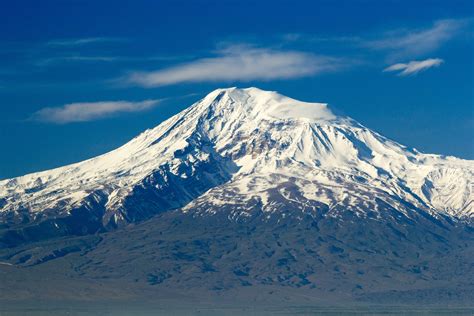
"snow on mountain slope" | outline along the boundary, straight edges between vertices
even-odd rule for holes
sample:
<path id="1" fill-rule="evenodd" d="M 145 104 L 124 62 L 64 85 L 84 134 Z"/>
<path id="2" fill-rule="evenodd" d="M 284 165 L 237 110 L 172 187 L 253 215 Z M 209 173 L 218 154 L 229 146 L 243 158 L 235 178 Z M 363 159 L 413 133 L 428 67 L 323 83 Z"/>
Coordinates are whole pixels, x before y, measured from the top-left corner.
<path id="1" fill-rule="evenodd" d="M 435 216 L 448 216 L 455 220 L 471 220 L 474 216 L 472 177 L 474 172 L 474 162 L 450 157 L 423 154 L 387 139 L 347 117 L 337 115 L 326 104 L 301 102 L 278 94 L 253 88 L 243 89 L 216 89 L 200 101 L 154 128 L 146 131 L 118 149 L 90 160 L 51 170 L 0 181 L 0 220 L 9 227 L 77 214 L 87 217 L 87 222 L 98 222 L 105 227 L 114 227 L 146 218 L 163 211 L 184 207 L 184 212 L 194 212 L 201 215 L 218 213 L 231 208 L 229 217 L 235 219 L 246 218 L 256 211 L 285 217 L 300 212 L 316 215 L 322 212 L 328 216 L 339 216 L 349 210 L 360 216 L 380 217 L 385 212 L 394 210 L 398 215 L 410 217 L 410 212 L 425 212 Z M 88 227 L 77 228 L 84 233 L 89 232 Z M 71 228 L 58 227 L 67 233 Z M 67 224 L 54 222 L 55 227 Z"/>

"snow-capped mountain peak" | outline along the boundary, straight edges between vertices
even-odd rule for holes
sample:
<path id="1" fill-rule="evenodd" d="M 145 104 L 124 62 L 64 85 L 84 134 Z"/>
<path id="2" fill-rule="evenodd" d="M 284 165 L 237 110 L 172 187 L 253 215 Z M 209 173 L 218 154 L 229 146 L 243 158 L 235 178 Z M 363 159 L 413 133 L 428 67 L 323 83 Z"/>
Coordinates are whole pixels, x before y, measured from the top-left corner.
<path id="1" fill-rule="evenodd" d="M 202 104 L 206 105 L 216 101 L 216 99 L 224 98 L 230 101 L 219 103 L 222 105 L 234 105 L 236 112 L 242 112 L 252 117 L 282 120 L 287 119 L 305 119 L 309 121 L 331 121 L 337 118 L 335 114 L 331 111 L 325 103 L 312 103 L 295 100 L 272 91 L 264 91 L 253 87 L 244 89 L 231 88 L 225 89 L 218 89 L 212 92 L 204 98 Z"/>
<path id="2" fill-rule="evenodd" d="M 79 230 L 92 231 L 105 227 L 112 227 L 147 218 L 157 213 L 179 208 L 203 216 L 227 211 L 230 219 L 244 219 L 256 213 L 267 214 L 269 218 L 305 214 L 312 216 L 343 216 L 344 212 L 355 212 L 358 216 L 382 217 L 388 214 L 410 217 L 413 212 L 424 212 L 433 216 L 449 216 L 456 220 L 470 220 L 474 215 L 472 184 L 474 162 L 455 158 L 422 154 L 385 138 L 347 117 L 338 115 L 325 104 L 301 102 L 276 93 L 253 88 L 242 89 L 230 88 L 215 90 L 196 103 L 152 129 L 146 131 L 120 148 L 101 156 L 68 166 L 11 179 L 0 181 L 0 218 L 9 225 L 16 225 L 28 218 L 28 222 L 39 222 L 53 218 L 66 218 L 80 215 L 87 223 Z M 69 227 L 65 222 L 56 225 Z"/>

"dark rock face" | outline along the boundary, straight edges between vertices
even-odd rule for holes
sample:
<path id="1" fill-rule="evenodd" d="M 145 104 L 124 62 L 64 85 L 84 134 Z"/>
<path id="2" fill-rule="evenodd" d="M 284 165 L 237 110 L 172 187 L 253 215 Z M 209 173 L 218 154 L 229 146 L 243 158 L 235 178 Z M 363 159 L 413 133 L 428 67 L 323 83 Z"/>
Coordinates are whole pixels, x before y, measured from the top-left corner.
<path id="1" fill-rule="evenodd" d="M 78 236 L 97 233 L 122 227 L 127 224 L 141 222 L 157 214 L 182 207 L 211 188 L 229 181 L 233 172 L 239 169 L 231 160 L 221 156 L 210 146 L 203 146 L 200 150 L 210 156 L 207 160 L 192 163 L 182 157 L 189 155 L 194 146 L 190 145 L 185 150 L 175 153 L 176 158 L 183 158 L 179 169 L 180 176 L 174 174 L 168 165 L 164 165 L 135 185 L 132 192 L 124 198 L 124 202 L 117 208 L 106 210 L 107 196 L 100 190 L 90 193 L 83 205 L 66 212 L 60 209 L 47 210 L 38 214 L 32 213 L 27 210 L 23 212 L 0 212 L 0 247 L 13 247 L 24 243 L 37 241 L 64 236 Z"/>
<path id="2" fill-rule="evenodd" d="M 174 173 L 170 169 L 169 165 L 164 165 L 147 177 L 134 187 L 133 191 L 125 200 L 120 208 L 111 210 L 104 215 L 102 221 L 105 228 L 116 228 L 131 223 L 142 221 L 162 212 L 179 208 L 184 206 L 211 188 L 227 182 L 231 179 L 232 173 L 239 169 L 230 159 L 222 157 L 210 146 L 205 146 L 202 148 L 205 153 L 209 155 L 209 159 L 205 161 L 197 161 L 192 163 L 184 158 L 193 150 L 193 146 L 189 145 L 186 149 L 175 153 L 175 157 L 184 160 L 178 169 L 179 176 Z M 113 217 L 119 213 L 121 220 L 116 221 Z"/>

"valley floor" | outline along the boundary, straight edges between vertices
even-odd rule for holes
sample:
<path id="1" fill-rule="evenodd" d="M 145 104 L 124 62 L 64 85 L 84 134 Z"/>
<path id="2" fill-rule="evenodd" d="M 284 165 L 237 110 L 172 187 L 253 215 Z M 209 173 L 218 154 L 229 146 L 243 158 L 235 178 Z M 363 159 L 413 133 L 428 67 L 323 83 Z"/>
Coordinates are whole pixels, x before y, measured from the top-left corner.
<path id="1" fill-rule="evenodd" d="M 428 315 L 440 316 L 445 315 L 473 315 L 474 308 L 462 307 L 418 307 L 396 306 L 356 306 L 339 307 L 311 305 L 291 305 L 285 306 L 276 304 L 272 306 L 266 305 L 257 306 L 241 304 L 227 305 L 189 304 L 176 301 L 176 302 L 155 303 L 145 302 L 59 302 L 24 302 L 20 304 L 13 302 L 1 302 L 0 315 L 7 316 L 30 315 L 34 316 L 53 315 L 119 315 L 133 315 L 137 316 L 146 315 L 246 315 L 340 315 Z"/>
<path id="2" fill-rule="evenodd" d="M 474 277 L 472 261 L 474 254 L 473 231 L 468 227 L 449 226 L 445 223 L 434 223 L 423 226 L 400 223 L 396 228 L 374 220 L 356 222 L 356 218 L 340 220 L 327 218 L 282 221 L 273 223 L 254 217 L 251 222 L 237 223 L 221 217 L 197 217 L 171 212 L 156 217 L 151 220 L 108 233 L 55 239 L 0 249 L 0 315 L 43 315 L 47 314 L 88 315 L 131 315 L 163 314 L 170 315 L 226 315 L 331 314 L 335 315 L 446 314 L 473 315 Z"/>

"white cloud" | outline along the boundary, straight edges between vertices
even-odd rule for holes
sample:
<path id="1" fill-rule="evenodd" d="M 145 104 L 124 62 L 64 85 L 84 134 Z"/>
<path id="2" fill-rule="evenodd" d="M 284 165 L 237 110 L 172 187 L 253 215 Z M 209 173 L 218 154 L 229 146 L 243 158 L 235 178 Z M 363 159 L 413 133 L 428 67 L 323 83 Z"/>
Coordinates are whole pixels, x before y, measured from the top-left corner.
<path id="1" fill-rule="evenodd" d="M 160 100 L 147 100 L 139 102 L 119 101 L 86 102 L 82 103 L 75 103 L 67 104 L 61 107 L 46 107 L 36 112 L 31 116 L 31 120 L 54 123 L 63 124 L 73 122 L 84 122 L 109 117 L 119 113 L 136 112 L 144 111 L 152 108 L 159 104 Z"/>
<path id="2" fill-rule="evenodd" d="M 387 34 L 384 39 L 364 42 L 363 45 L 373 49 L 391 51 L 391 58 L 411 57 L 418 56 L 435 51 L 437 49 L 443 44 L 452 38 L 468 23 L 467 20 L 461 20 L 447 19 L 445 20 L 439 20 L 434 23 L 432 27 L 425 29 L 411 30 L 407 30 L 392 32 Z"/>
<path id="3" fill-rule="evenodd" d="M 110 62 L 115 61 L 119 59 L 118 57 L 108 56 L 66 56 L 58 58 L 69 61 L 99 61 Z"/>
<path id="4" fill-rule="evenodd" d="M 132 73 L 123 79 L 127 83 L 147 87 L 152 87 L 168 85 L 185 82 L 241 81 L 284 79 L 308 76 L 320 73 L 333 71 L 339 69 L 343 64 L 340 59 L 295 51 L 281 51 L 275 50 L 238 45 L 228 47 L 217 52 L 217 57 L 199 59 L 188 63 L 160 70 L 149 72 L 138 72 Z"/>
<path id="5" fill-rule="evenodd" d="M 46 44 L 56 46 L 79 46 L 93 43 L 106 42 L 113 42 L 122 41 L 124 40 L 119 38 L 101 37 L 92 37 L 88 38 L 82 38 L 70 39 L 54 40 L 50 41 Z"/>
<path id="6" fill-rule="evenodd" d="M 362 37 L 349 35 L 350 36 L 324 36 L 312 34 L 302 33 L 285 33 L 280 36 L 283 41 L 288 42 L 295 42 L 318 43 L 324 43 L 339 44 L 348 45 L 359 44 L 363 41 Z"/>
<path id="7" fill-rule="evenodd" d="M 82 56 L 76 55 L 74 56 L 62 56 L 44 59 L 41 60 L 37 62 L 36 63 L 37 66 L 47 66 L 53 64 L 64 62 L 114 62 L 119 60 L 119 57 L 107 56 Z"/>
<path id="8" fill-rule="evenodd" d="M 402 76 L 413 75 L 433 67 L 437 67 L 441 65 L 444 61 L 438 58 L 433 59 L 428 59 L 420 61 L 411 61 L 408 63 L 398 63 L 390 66 L 384 69 L 384 73 L 385 72 L 401 71 L 397 74 Z"/>
<path id="9" fill-rule="evenodd" d="M 109 63 L 116 62 L 132 62 L 155 61 L 169 61 L 187 58 L 190 58 L 186 56 L 141 56 L 137 57 L 127 56 L 94 56 L 72 55 L 65 55 L 42 59 L 34 63 L 38 66 L 46 66 L 50 65 L 71 62 L 71 63 L 88 62 L 94 63 L 97 62 L 105 62 Z"/>

